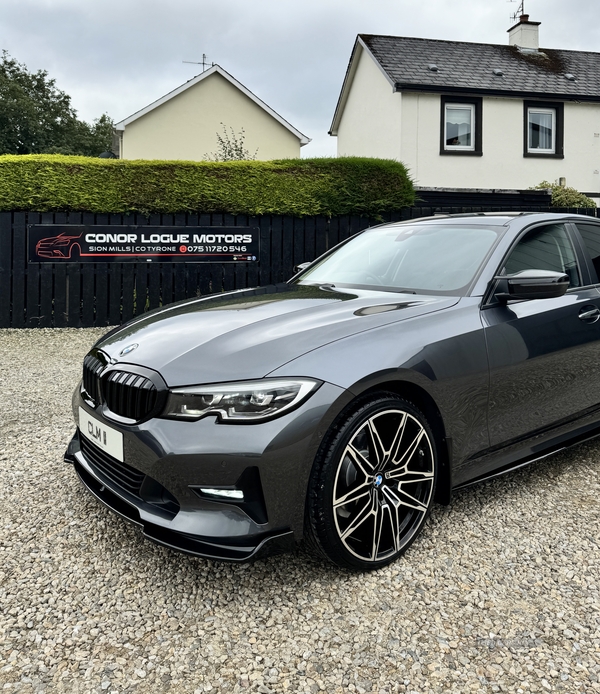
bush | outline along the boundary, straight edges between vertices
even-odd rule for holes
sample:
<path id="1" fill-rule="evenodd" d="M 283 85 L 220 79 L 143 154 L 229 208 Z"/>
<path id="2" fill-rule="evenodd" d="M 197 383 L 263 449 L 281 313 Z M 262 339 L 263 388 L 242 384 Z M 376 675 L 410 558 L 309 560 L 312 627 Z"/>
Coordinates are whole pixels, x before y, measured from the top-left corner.
<path id="1" fill-rule="evenodd" d="M 550 183 L 547 181 L 543 181 L 533 189 L 551 189 L 552 193 L 551 206 L 563 208 L 595 208 L 596 204 L 592 199 L 579 192 L 575 189 L 571 187 L 566 187 L 562 186 L 557 183 Z"/>
<path id="2" fill-rule="evenodd" d="M 63 211 L 85 211 L 101 213 L 173 213 L 180 212 L 248 214 L 277 214 L 298 216 L 355 214 L 372 216 L 413 205 L 415 196 L 412 183 L 404 166 L 396 161 L 364 158 L 327 158 L 263 161 L 205 162 L 126 160 L 114 160 L 55 155 L 0 156 L 0 210 Z"/>

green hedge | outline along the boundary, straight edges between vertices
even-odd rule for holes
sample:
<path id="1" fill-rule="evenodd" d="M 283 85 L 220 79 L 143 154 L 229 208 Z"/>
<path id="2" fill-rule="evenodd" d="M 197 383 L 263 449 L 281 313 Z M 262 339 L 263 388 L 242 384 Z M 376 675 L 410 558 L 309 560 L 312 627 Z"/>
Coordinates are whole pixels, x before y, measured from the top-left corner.
<path id="1" fill-rule="evenodd" d="M 0 155 L 0 210 L 67 211 L 85 211 L 103 213 L 159 213 L 192 212 L 203 213 L 218 212 L 249 215 L 276 214 L 299 216 L 353 214 L 375 216 L 413 204 L 415 197 L 412 183 L 404 166 L 396 161 L 364 158 L 323 158 L 268 161 L 202 162 L 129 160 L 110 160 L 73 156 L 47 155 Z"/>

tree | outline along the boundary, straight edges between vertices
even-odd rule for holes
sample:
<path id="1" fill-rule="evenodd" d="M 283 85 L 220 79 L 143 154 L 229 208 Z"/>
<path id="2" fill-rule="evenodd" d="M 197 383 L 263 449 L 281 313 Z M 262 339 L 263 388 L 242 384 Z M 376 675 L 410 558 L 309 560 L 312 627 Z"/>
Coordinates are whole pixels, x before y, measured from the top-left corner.
<path id="1" fill-rule="evenodd" d="M 67 141 L 61 145 L 56 145 L 46 151 L 49 153 L 66 154 L 81 154 L 87 156 L 98 156 L 101 152 L 112 151 L 114 124 L 112 120 L 107 114 L 103 114 L 100 118 L 95 119 L 91 125 L 84 121 L 75 120 L 70 129 L 66 131 Z"/>
<path id="2" fill-rule="evenodd" d="M 223 134 L 216 133 L 218 145 L 216 153 L 204 155 L 206 159 L 213 161 L 255 160 L 258 152 L 258 147 L 252 155 L 245 146 L 245 132 L 242 127 L 237 134 L 232 127 L 227 128 L 224 123 L 221 122 L 223 130 Z"/>
<path id="3" fill-rule="evenodd" d="M 113 121 L 105 114 L 90 124 L 77 118 L 77 114 L 71 104 L 71 97 L 56 87 L 55 80 L 48 77 L 48 73 L 43 70 L 31 74 L 26 66 L 18 62 L 3 50 L 0 62 L 0 154 L 57 153 L 96 156 L 112 147 Z"/>

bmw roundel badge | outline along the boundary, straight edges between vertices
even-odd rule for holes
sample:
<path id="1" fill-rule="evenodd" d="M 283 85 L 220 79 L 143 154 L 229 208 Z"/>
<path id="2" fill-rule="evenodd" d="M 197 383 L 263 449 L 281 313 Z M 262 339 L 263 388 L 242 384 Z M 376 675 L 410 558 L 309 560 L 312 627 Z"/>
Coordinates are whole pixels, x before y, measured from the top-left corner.
<path id="1" fill-rule="evenodd" d="M 132 343 L 134 344 L 129 345 L 120 351 L 119 356 L 124 356 L 132 352 L 139 346 L 137 343 Z"/>

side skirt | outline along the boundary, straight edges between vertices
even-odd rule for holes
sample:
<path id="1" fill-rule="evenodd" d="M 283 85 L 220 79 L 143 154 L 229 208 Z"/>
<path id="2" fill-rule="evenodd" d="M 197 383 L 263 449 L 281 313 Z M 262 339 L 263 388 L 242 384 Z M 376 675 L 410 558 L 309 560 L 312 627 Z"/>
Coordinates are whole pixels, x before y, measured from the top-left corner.
<path id="1" fill-rule="evenodd" d="M 549 442 L 543 451 L 534 451 L 530 449 L 530 455 L 523 457 L 505 465 L 501 466 L 479 476 L 456 485 L 453 490 L 462 489 L 484 481 L 498 477 L 558 453 L 580 443 L 600 437 L 600 425 L 596 423 L 583 428 L 578 434 L 562 435 Z"/>

